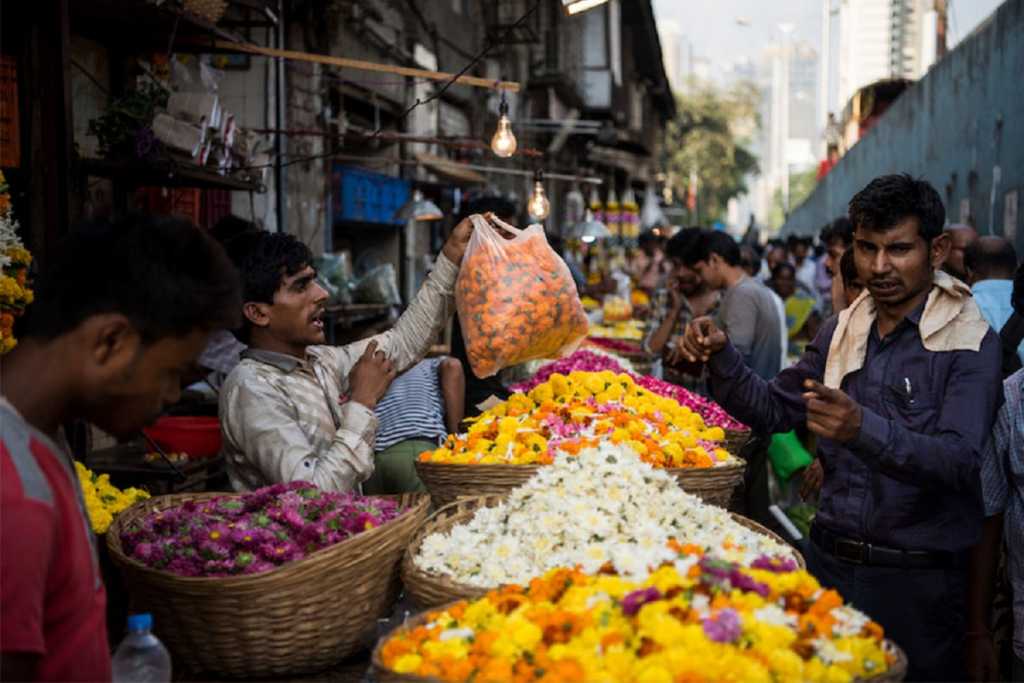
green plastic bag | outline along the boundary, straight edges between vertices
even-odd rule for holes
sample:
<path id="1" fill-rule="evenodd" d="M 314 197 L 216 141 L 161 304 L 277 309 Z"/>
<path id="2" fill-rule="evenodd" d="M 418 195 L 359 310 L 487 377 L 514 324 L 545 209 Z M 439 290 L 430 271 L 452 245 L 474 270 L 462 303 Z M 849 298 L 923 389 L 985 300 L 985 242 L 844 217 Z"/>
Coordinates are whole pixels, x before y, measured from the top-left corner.
<path id="1" fill-rule="evenodd" d="M 787 433 L 773 434 L 768 451 L 768 456 L 776 474 L 782 482 L 788 482 L 794 473 L 810 465 L 813 461 L 813 455 L 806 450 L 793 430 Z"/>

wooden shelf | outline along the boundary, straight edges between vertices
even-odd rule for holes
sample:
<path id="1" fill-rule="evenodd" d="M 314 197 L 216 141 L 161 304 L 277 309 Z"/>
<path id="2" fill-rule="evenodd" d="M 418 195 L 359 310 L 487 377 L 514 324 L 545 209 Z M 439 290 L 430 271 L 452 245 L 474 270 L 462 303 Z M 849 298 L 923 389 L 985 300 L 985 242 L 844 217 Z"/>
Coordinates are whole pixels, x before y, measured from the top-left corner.
<path id="1" fill-rule="evenodd" d="M 104 43 L 112 43 L 121 46 L 131 45 L 135 47 L 146 46 L 166 51 L 172 36 L 176 43 L 180 38 L 183 44 L 202 41 L 212 45 L 212 40 L 242 41 L 241 37 L 181 8 L 170 6 L 168 2 L 158 7 L 140 0 L 87 0 L 71 3 L 72 30 Z"/>
<path id="2" fill-rule="evenodd" d="M 150 186 L 165 187 L 188 187 L 206 189 L 219 189 L 262 193 L 266 188 L 260 183 L 223 175 L 201 167 L 169 161 L 143 162 L 119 161 L 89 158 L 80 160 L 80 168 L 84 174 L 110 178 L 134 187 Z"/>

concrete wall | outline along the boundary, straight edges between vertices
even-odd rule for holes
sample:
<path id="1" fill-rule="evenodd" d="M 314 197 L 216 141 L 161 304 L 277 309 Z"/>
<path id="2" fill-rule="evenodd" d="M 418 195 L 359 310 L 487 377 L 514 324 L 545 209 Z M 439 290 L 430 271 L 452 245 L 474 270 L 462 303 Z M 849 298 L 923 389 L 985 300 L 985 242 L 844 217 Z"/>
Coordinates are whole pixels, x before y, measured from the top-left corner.
<path id="1" fill-rule="evenodd" d="M 1014 240 L 1019 252 L 1024 254 L 1024 211 L 1013 211 L 1013 203 L 1024 204 L 1024 41 L 1024 0 L 1007 0 L 988 21 L 898 99 L 872 130 L 850 150 L 803 204 L 794 210 L 782 228 L 782 234 L 816 234 L 826 222 L 845 212 L 849 199 L 876 176 L 904 171 L 931 181 L 944 199 L 949 223 L 973 221 L 981 234 L 1003 235 Z"/>

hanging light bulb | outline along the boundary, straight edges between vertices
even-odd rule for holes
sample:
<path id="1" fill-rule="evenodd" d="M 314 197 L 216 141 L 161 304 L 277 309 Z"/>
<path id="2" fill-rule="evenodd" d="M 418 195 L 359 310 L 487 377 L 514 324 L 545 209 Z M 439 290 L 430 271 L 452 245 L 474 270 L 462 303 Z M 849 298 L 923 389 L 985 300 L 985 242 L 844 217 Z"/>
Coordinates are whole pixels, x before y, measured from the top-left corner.
<path id="1" fill-rule="evenodd" d="M 529 198 L 527 206 L 529 215 L 537 221 L 542 221 L 548 217 L 550 213 L 550 204 L 545 192 L 542 173 L 538 171 L 535 175 L 533 191 Z"/>
<path id="2" fill-rule="evenodd" d="M 502 158 L 509 158 L 515 154 L 517 147 L 517 140 L 511 129 L 511 123 L 508 117 L 508 105 L 504 91 L 503 91 L 499 107 L 499 118 L 496 131 L 491 142 L 491 149 L 498 156 Z"/>

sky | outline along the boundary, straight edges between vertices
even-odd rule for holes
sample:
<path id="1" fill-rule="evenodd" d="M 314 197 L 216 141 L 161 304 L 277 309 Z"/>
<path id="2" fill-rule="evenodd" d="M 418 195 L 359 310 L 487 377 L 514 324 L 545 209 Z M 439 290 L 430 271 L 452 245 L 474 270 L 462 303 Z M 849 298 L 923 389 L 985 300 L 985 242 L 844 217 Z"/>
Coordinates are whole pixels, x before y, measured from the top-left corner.
<path id="1" fill-rule="evenodd" d="M 780 36 L 778 25 L 782 23 L 794 24 L 793 39 L 808 42 L 820 49 L 823 0 L 654 0 L 655 13 L 659 21 L 667 19 L 676 22 L 687 39 L 693 43 L 694 56 L 708 58 L 716 71 L 726 68 L 731 63 L 744 58 L 757 59 L 763 47 Z M 1001 4 L 1000 0 L 950 0 L 951 47 L 969 33 Z M 738 18 L 748 25 L 740 25 Z M 833 0 L 834 5 L 838 6 L 838 0 Z"/>

